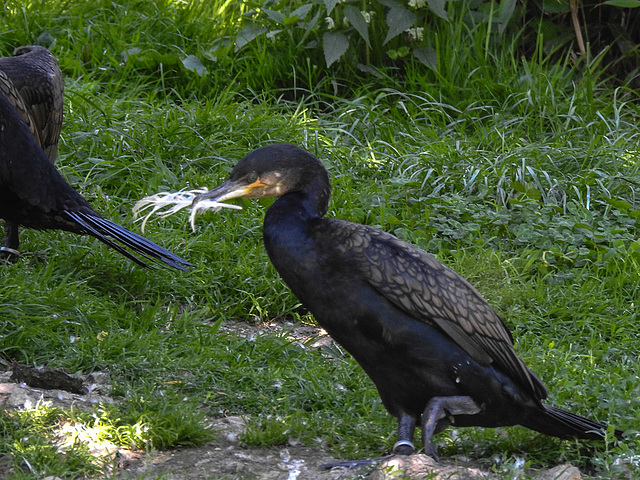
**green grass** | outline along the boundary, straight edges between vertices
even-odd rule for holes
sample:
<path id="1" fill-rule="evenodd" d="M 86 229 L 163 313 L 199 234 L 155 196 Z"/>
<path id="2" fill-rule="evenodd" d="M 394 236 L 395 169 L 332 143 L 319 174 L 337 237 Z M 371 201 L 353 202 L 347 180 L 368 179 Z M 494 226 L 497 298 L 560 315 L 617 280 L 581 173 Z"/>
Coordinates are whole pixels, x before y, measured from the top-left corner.
<path id="1" fill-rule="evenodd" d="M 638 106 L 634 91 L 612 88 L 563 64 L 550 64 L 540 51 L 534 59 L 517 59 L 508 44 L 493 46 L 484 33 L 455 24 L 440 31 L 443 53 L 470 44 L 476 53 L 442 66 L 439 76 L 417 63 L 400 75 L 389 72 L 380 77 L 338 76 L 299 52 L 246 49 L 236 55 L 229 48 L 214 62 L 209 56 L 218 41 L 233 34 L 240 11 L 216 11 L 219 2 L 180 4 L 176 2 L 67 2 L 8 3 L 0 18 L 3 55 L 49 32 L 66 76 L 65 118 L 58 166 L 62 173 L 103 215 L 137 231 L 130 208 L 141 197 L 162 190 L 217 185 L 241 156 L 270 141 L 299 143 L 318 156 L 331 172 L 334 192 L 328 215 L 377 226 L 430 251 L 478 286 L 513 330 L 518 352 L 547 385 L 552 403 L 613 424 L 631 434 L 618 446 L 549 440 L 524 429 L 450 429 L 436 438 L 442 456 L 464 454 L 509 479 L 520 457 L 533 469 L 569 461 L 597 478 L 620 478 L 616 459 L 637 459 L 640 448 L 635 434 L 640 416 L 638 315 L 640 246 L 637 239 L 640 205 L 635 192 L 640 180 L 637 143 Z M 58 232 L 23 231 L 20 261 L 0 267 L 0 353 L 4 359 L 77 371 L 110 370 L 118 403 L 87 414 L 42 407 L 32 412 L 0 413 L 0 464 L 15 468 L 12 479 L 53 475 L 70 478 L 101 472 L 82 445 L 63 456 L 52 444 L 56 427 L 71 420 L 100 428 L 102 438 L 123 446 L 149 449 L 199 444 L 212 437 L 203 417 L 230 414 L 250 418 L 245 444 L 277 445 L 294 436 L 309 445 L 322 444 L 341 458 L 368 457 L 388 452 L 394 441 L 395 422 L 385 411 L 370 381 L 348 355 L 338 350 L 319 352 L 276 336 L 241 339 L 219 332 L 219 322 L 290 317 L 295 321 L 311 320 L 277 276 L 262 247 L 260 222 L 270 202 L 243 202 L 244 210 L 200 215 L 192 233 L 185 214 L 149 221 L 145 235 L 196 264 L 188 273 L 140 269 L 95 240 Z M 210 73 L 203 77 L 182 67 L 182 57 L 197 54 Z M 120 53 L 138 46 L 144 53 L 124 63 Z"/>

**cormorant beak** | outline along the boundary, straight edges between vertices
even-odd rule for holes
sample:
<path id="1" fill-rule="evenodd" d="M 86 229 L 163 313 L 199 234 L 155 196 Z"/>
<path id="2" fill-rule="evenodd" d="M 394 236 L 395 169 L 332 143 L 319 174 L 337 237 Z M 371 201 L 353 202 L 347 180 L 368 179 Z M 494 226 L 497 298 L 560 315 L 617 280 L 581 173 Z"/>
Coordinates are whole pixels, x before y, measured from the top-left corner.
<path id="1" fill-rule="evenodd" d="M 223 202 L 237 198 L 256 198 L 260 196 L 254 189 L 266 186 L 258 180 L 250 184 L 235 182 L 228 180 L 216 188 L 200 195 L 194 198 L 192 202 L 192 206 L 203 200 L 209 200 L 217 202 Z"/>

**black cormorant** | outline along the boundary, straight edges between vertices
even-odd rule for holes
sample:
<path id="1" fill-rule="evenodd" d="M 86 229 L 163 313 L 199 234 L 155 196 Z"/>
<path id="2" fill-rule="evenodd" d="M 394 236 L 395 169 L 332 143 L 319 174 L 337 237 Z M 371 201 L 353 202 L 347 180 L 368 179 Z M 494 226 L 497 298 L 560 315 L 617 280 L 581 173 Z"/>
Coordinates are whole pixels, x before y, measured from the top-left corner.
<path id="1" fill-rule="evenodd" d="M 373 381 L 387 410 L 399 421 L 394 453 L 409 454 L 414 452 L 413 439 L 416 424 L 421 424 L 424 451 L 435 458 L 436 452 L 431 436 L 450 425 L 495 427 L 519 424 L 545 434 L 562 438 L 603 439 L 606 425 L 542 403 L 547 396 L 545 388 L 514 350 L 512 335 L 497 313 L 469 282 L 425 252 L 377 228 L 325 217 L 330 196 L 330 180 L 326 169 L 312 154 L 292 144 L 274 144 L 257 149 L 240 160 L 222 185 L 196 198 L 193 203 L 206 199 L 220 202 L 238 198 L 280 197 L 267 209 L 263 229 L 264 242 L 271 262 L 295 295 L 329 334 L 353 356 Z"/>

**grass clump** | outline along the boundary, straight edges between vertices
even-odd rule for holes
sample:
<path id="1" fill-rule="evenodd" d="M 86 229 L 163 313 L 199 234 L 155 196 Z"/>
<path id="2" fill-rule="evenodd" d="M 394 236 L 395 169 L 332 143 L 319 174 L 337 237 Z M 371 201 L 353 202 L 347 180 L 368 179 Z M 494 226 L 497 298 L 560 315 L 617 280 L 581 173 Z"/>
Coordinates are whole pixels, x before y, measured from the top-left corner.
<path id="1" fill-rule="evenodd" d="M 316 53 L 294 48 L 282 34 L 272 47 L 264 36 L 235 52 L 232 40 L 254 5 L 231 8 L 229 2 L 64 2 L 8 3 L 1 17 L 2 52 L 47 38 L 66 75 L 65 116 L 58 167 L 67 180 L 105 216 L 137 231 L 130 209 L 139 198 L 156 192 L 215 185 L 224 179 L 235 162 L 253 148 L 278 140 L 300 144 L 318 156 L 331 172 L 334 190 L 329 215 L 378 226 L 433 253 L 479 287 L 515 333 L 517 351 L 548 387 L 552 403 L 629 431 L 624 443 L 595 446 L 545 439 L 525 429 L 450 429 L 436 438 L 442 456 L 464 454 L 508 479 L 525 464 L 532 469 L 568 461 L 599 478 L 619 478 L 624 465 L 637 466 L 640 395 L 638 388 L 638 203 L 637 97 L 630 88 L 610 89 L 594 75 L 547 56 L 540 42 L 534 55 L 522 58 L 509 40 L 488 41 L 486 26 L 473 30 L 454 13 L 436 29 L 438 69 L 407 61 L 402 70 L 381 69 L 374 75 L 345 67 L 330 71 Z M 32 412 L 1 412 L 0 463 L 14 467 L 13 478 L 97 476 L 108 467 L 95 462 L 81 442 L 61 454 L 56 444 L 59 425 L 80 423 L 115 445 L 146 449 L 200 444 L 212 438 L 205 417 L 231 414 L 247 417 L 249 428 L 242 440 L 249 445 L 279 445 L 292 439 L 330 449 L 339 458 L 364 458 L 389 452 L 396 428 L 369 380 L 350 357 L 339 349 L 319 351 L 281 336 L 238 337 L 219 330 L 227 318 L 258 322 L 284 316 L 293 321 L 312 321 L 270 266 L 261 242 L 261 220 L 270 201 L 242 203 L 244 211 L 208 213 L 198 218 L 196 234 L 191 232 L 186 215 L 149 221 L 145 235 L 197 265 L 187 273 L 140 269 L 91 239 L 60 232 L 23 231 L 20 261 L 0 267 L 0 352 L 5 360 L 85 372 L 109 370 L 116 402 L 85 414 L 42 406 Z M 195 54 L 207 73 L 187 60 Z"/>
<path id="2" fill-rule="evenodd" d="M 24 474 L 18 473 L 13 478 L 42 478 L 49 475 L 65 476 L 92 475 L 98 474 L 101 469 L 90 455 L 89 448 L 85 442 L 66 444 L 57 437 L 56 433 L 67 414 L 58 409 L 50 408 L 45 405 L 39 405 L 29 411 L 0 412 L 0 450 L 3 456 L 2 466 L 5 472 L 11 471 L 13 466 L 23 467 Z"/>

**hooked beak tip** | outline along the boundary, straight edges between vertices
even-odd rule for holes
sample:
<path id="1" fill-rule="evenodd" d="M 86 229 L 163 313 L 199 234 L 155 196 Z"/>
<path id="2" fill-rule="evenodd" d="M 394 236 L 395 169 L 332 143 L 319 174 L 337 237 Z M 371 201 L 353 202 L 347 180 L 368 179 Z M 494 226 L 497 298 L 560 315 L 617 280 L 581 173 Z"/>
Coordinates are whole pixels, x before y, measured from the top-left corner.
<path id="1" fill-rule="evenodd" d="M 195 197 L 192 201 L 191 206 L 193 207 L 203 199 L 203 196 L 207 194 L 209 192 L 202 194 L 201 194 Z"/>
<path id="2" fill-rule="evenodd" d="M 192 208 L 201 201 L 208 200 L 215 202 L 224 202 L 239 197 L 238 192 L 240 191 L 237 186 L 228 181 L 221 185 L 197 196 L 192 201 Z"/>

